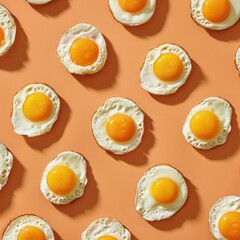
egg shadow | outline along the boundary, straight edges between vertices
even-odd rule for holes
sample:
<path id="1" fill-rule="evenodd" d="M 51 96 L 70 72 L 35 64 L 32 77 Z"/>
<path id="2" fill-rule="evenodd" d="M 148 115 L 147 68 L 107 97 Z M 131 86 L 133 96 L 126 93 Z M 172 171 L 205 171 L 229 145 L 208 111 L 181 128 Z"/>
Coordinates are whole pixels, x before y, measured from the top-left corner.
<path id="1" fill-rule="evenodd" d="M 153 146 L 155 142 L 155 138 L 153 134 L 153 125 L 152 120 L 145 112 L 144 115 L 144 132 L 143 136 L 142 141 L 138 147 L 133 151 L 123 155 L 116 155 L 108 151 L 106 151 L 108 155 L 109 155 L 116 160 L 120 160 L 125 162 L 128 164 L 138 166 L 146 164 L 148 160 L 149 151 Z"/>
<path id="2" fill-rule="evenodd" d="M 162 0 L 160 1 L 156 1 L 156 6 L 155 11 L 152 17 L 149 21 L 142 25 L 136 26 L 130 26 L 124 25 L 125 29 L 127 30 L 134 35 L 141 37 L 157 34 L 163 27 L 166 19 L 169 7 L 169 0 Z"/>
<path id="3" fill-rule="evenodd" d="M 150 94 L 151 96 L 152 97 L 159 102 L 169 105 L 175 105 L 179 103 L 184 102 L 198 85 L 199 85 L 201 81 L 205 80 L 205 77 L 200 67 L 195 61 L 191 59 L 192 66 L 192 70 L 185 84 L 177 90 L 178 91 L 174 93 L 169 95 L 158 95 Z"/>
<path id="4" fill-rule="evenodd" d="M 98 197 L 99 191 L 97 187 L 97 183 L 93 175 L 92 170 L 90 166 L 88 161 L 86 159 L 87 165 L 87 176 L 88 182 L 86 186 L 85 191 L 82 197 L 79 198 L 68 204 L 64 205 L 59 205 L 53 204 L 55 208 L 56 208 L 60 211 L 72 217 L 74 217 L 80 214 L 85 212 L 87 210 L 94 208 L 98 200 Z"/>
<path id="5" fill-rule="evenodd" d="M 14 196 L 14 191 L 20 187 L 21 186 L 24 172 L 24 168 L 23 167 L 19 161 L 14 155 L 13 158 L 13 166 L 9 175 L 9 178 L 5 186 L 0 191 L 0 197 L 1 201 L 0 208 L 0 213 L 4 212 L 8 207 L 10 207 L 12 199 Z"/>
<path id="6" fill-rule="evenodd" d="M 97 89 L 103 89 L 111 87 L 114 83 L 118 72 L 118 59 L 114 49 L 111 43 L 108 38 L 104 35 L 105 42 L 106 40 L 107 50 L 108 54 L 106 62 L 102 69 L 98 72 L 94 74 L 82 75 L 72 74 L 78 81 L 86 87 Z"/>
<path id="7" fill-rule="evenodd" d="M 190 181 L 190 180 L 185 177 L 185 180 L 187 184 L 188 188 L 188 197 L 186 202 L 182 208 L 172 217 L 168 219 L 165 219 L 160 221 L 148 222 L 151 225 L 155 228 L 165 231 L 170 231 L 177 228 L 181 227 L 183 223 L 187 220 L 196 219 L 198 214 L 200 211 L 200 204 L 199 197 L 197 193 L 196 188 Z"/>
<path id="8" fill-rule="evenodd" d="M 11 71 L 17 70 L 23 68 L 28 60 L 27 52 L 28 48 L 28 39 L 26 34 L 24 30 L 16 17 L 14 15 L 14 19 L 16 26 L 16 36 L 15 41 L 11 48 L 10 48 L 6 54 L 0 57 L 0 69 Z"/>
<path id="9" fill-rule="evenodd" d="M 59 115 L 57 120 L 50 131 L 47 133 L 43 135 L 35 137 L 30 137 L 24 136 L 26 142 L 32 147 L 41 151 L 46 148 L 50 147 L 53 143 L 57 142 L 63 135 L 66 126 L 71 114 L 71 109 L 62 97 L 58 96 L 60 100 L 61 104 Z"/>
<path id="10" fill-rule="evenodd" d="M 62 236 L 61 238 L 60 235 L 54 230 L 53 229 L 54 235 L 55 240 L 63 240 Z"/>
<path id="11" fill-rule="evenodd" d="M 207 150 L 194 148 L 198 152 L 204 156 L 208 159 L 213 160 L 219 160 L 226 159 L 232 155 L 239 149 L 240 141 L 240 133 L 237 120 L 237 116 L 235 110 L 232 105 L 232 111 L 233 109 L 232 115 L 232 119 L 231 123 L 232 129 L 228 137 L 226 142 L 222 145 L 212 149 Z"/>

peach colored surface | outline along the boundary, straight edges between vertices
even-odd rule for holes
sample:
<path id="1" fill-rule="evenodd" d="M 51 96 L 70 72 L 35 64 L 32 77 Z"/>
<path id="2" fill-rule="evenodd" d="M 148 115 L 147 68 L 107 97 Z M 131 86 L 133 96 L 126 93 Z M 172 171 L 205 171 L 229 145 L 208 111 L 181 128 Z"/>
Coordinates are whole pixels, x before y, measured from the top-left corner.
<path id="1" fill-rule="evenodd" d="M 206 30 L 196 25 L 190 18 L 190 0 L 158 0 L 155 15 L 147 24 L 139 27 L 125 27 L 114 20 L 108 8 L 107 0 L 55 0 L 44 6 L 32 6 L 24 0 L 0 1 L 13 13 L 17 26 L 17 36 L 15 44 L 8 54 L 0 59 L 0 74 L 1 78 L 0 97 L 0 141 L 8 147 L 14 155 L 14 165 L 8 182 L 0 193 L 0 228 L 1 234 L 9 221 L 16 216 L 27 213 L 36 214 L 47 220 L 54 230 L 57 240 L 80 239 L 81 232 L 95 219 L 106 216 L 110 216 L 119 220 L 132 232 L 133 240 L 162 239 L 206 240 L 212 238 L 208 230 L 208 213 L 211 206 L 216 200 L 226 195 L 240 195 L 240 160 L 238 115 L 240 117 L 240 103 L 239 99 L 240 83 L 239 75 L 234 64 L 234 56 L 240 40 L 240 22 L 228 30 L 217 32 Z M 99 148 L 91 133 L 91 118 L 95 110 L 107 99 L 113 96 L 127 97 L 135 101 L 145 113 L 145 133 L 143 141 L 137 150 L 124 156 L 115 156 Z M 135 210 L 134 201 L 136 184 L 145 171 L 154 165 L 160 163 L 168 163 L 180 170 L 186 178 L 189 189 L 189 197 L 185 206 L 171 219 L 159 222 L 149 223 L 143 220 Z M 59 118 L 51 132 L 40 137 L 30 138 L 16 135 L 13 131 L 10 118 L 12 99 L 15 93 L 25 85 L 33 82 L 44 82 L 54 88 L 61 98 L 61 108 Z M 154 96 L 143 90 L 139 84 L 139 70 L 148 50 L 162 42 L 172 42 L 183 46 L 188 52 L 192 60 L 193 70 L 186 84 L 175 94 L 168 96 Z M 109 55 L 105 67 L 95 75 L 82 77 L 69 74 L 58 60 L 56 53 L 56 46 L 63 32 L 71 26 L 81 22 L 90 23 L 98 28 L 105 36 Z M 205 98 L 211 96 L 219 96 L 228 100 L 234 108 L 231 133 L 226 144 L 213 150 L 204 151 L 196 150 L 185 141 L 182 132 L 182 126 L 191 108 Z M 83 154 L 88 162 L 88 184 L 83 197 L 66 206 L 56 206 L 47 201 L 40 192 L 39 185 L 44 168 L 56 155 L 65 150 L 74 150 Z"/>

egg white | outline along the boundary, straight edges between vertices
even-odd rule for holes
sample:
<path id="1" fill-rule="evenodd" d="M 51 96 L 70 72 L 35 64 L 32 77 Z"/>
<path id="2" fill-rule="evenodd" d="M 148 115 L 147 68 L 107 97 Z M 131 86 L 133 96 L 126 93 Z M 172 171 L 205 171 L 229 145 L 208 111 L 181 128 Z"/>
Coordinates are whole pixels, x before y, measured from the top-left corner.
<path id="1" fill-rule="evenodd" d="M 150 221 L 158 221 L 164 219 L 169 218 L 176 214 L 184 205 L 187 199 L 188 194 L 188 190 L 187 185 L 184 178 L 178 170 L 168 165 L 157 165 L 146 171 L 139 181 L 137 185 L 135 200 L 135 207 L 137 211 L 145 220 Z M 152 183 L 159 178 L 169 178 L 176 182 L 179 191 L 177 199 L 173 203 L 169 204 L 162 204 L 157 203 L 151 195 L 150 191 Z"/>
<path id="2" fill-rule="evenodd" d="M 224 21 L 219 23 L 215 23 L 211 22 L 204 17 L 203 14 L 202 7 L 205 0 L 191 0 L 191 14 L 194 21 L 201 26 L 209 29 L 218 30 L 223 30 L 228 28 L 235 24 L 239 19 L 240 17 L 240 1 L 238 0 L 229 0 L 230 6 L 231 4 L 231 9 L 229 15 Z"/>
<path id="3" fill-rule="evenodd" d="M 83 75 L 88 74 L 92 74 L 97 72 L 102 69 L 106 61 L 107 57 L 107 50 L 106 43 L 103 36 L 97 28 L 89 24 L 85 23 L 80 23 L 70 28 L 63 34 L 57 47 L 57 54 L 65 68 L 71 73 Z M 93 40 L 98 45 L 99 49 L 99 54 L 97 59 L 92 65 L 88 66 L 81 66 L 74 63 L 71 59 L 69 50 L 73 42 L 80 38 L 89 38 Z"/>
<path id="4" fill-rule="evenodd" d="M 52 1 L 53 0 L 27 0 L 29 3 L 37 5 L 41 5 L 46 4 Z"/>
<path id="5" fill-rule="evenodd" d="M 127 240 L 131 240 L 131 235 L 130 233 L 121 223 L 114 219 L 112 218 L 106 217 L 104 218 L 98 219 L 92 222 L 81 235 L 81 240 L 89 240 L 98 239 L 103 236 L 106 235 L 108 235 L 116 238 L 117 239 Z"/>
<path id="6" fill-rule="evenodd" d="M 142 88 L 151 93 L 157 95 L 166 95 L 174 93 L 185 83 L 187 79 L 191 72 L 192 67 L 190 58 L 185 50 L 179 46 L 175 44 L 165 43 L 158 46 L 149 51 L 146 57 L 143 65 L 140 72 L 140 77 L 141 79 L 140 84 Z M 165 54 L 170 53 L 175 54 L 182 60 L 184 67 L 183 71 L 179 79 L 173 82 L 168 82 L 160 80 L 154 73 L 153 70 L 154 64 L 155 62 L 161 54 Z"/>
<path id="7" fill-rule="evenodd" d="M 45 198 L 55 204 L 67 204 L 81 197 L 84 193 L 84 191 L 88 181 L 86 176 L 87 170 L 87 168 L 86 161 L 82 155 L 76 152 L 68 151 L 61 153 L 48 164 L 45 169 L 43 173 L 42 179 L 40 185 L 40 189 Z M 77 180 L 76 185 L 72 192 L 64 196 L 60 196 L 51 191 L 47 183 L 47 176 L 50 170 L 54 167 L 58 166 L 61 165 L 67 166 L 75 173 Z"/>
<path id="8" fill-rule="evenodd" d="M 232 109 L 230 104 L 225 100 L 221 98 L 217 97 L 211 97 L 206 99 L 194 107 L 190 112 L 183 126 L 183 134 L 187 142 L 188 142 L 193 146 L 200 149 L 210 149 L 223 144 L 226 142 L 229 133 L 230 133 L 231 129 L 231 125 Z M 190 126 L 190 122 L 193 116 L 193 115 L 202 110 L 206 110 L 211 111 L 217 116 L 220 122 L 220 128 L 219 132 L 213 139 L 206 141 L 201 140 L 196 137 L 195 136 L 192 132 Z"/>
<path id="9" fill-rule="evenodd" d="M 240 47 L 238 47 L 238 48 L 235 55 L 235 64 L 238 70 L 240 71 Z"/>
<path id="10" fill-rule="evenodd" d="M 112 97 L 105 102 L 102 106 L 98 108 L 92 119 L 92 128 L 93 134 L 99 146 L 106 150 L 113 152 L 115 154 L 125 154 L 135 149 L 141 143 L 144 130 L 144 114 L 134 102 L 128 99 L 119 97 Z M 135 134 L 132 139 L 127 142 L 116 142 L 109 137 L 105 129 L 106 120 L 110 117 L 116 114 L 125 114 L 131 117 L 134 121 L 136 125 L 136 129 Z"/>

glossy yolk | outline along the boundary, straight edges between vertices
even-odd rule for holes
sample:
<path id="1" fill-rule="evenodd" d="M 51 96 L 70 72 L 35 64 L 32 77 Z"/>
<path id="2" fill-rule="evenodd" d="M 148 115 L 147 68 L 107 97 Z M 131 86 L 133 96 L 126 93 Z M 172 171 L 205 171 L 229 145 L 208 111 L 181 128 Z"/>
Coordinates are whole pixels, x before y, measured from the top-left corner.
<path id="1" fill-rule="evenodd" d="M 52 113 L 53 106 L 52 102 L 48 96 L 42 93 L 35 93 L 28 95 L 23 105 L 23 112 L 26 118 L 34 122 L 39 122 L 47 120 L 50 117 Z"/>
<path id="2" fill-rule="evenodd" d="M 178 195 L 178 187 L 176 183 L 176 182 L 171 179 L 167 178 L 160 178 L 156 180 L 155 180 L 151 186 L 150 191 L 152 196 L 158 204 L 170 204 L 175 201 Z"/>
<path id="3" fill-rule="evenodd" d="M 107 119 L 106 124 L 106 131 L 109 137 L 113 140 L 119 142 L 126 142 L 130 140 L 131 140 L 135 133 L 136 128 L 134 120 L 130 117 L 124 114 L 115 114 Z"/>
<path id="4" fill-rule="evenodd" d="M 5 37 L 3 29 L 0 27 L 0 47 L 4 44 L 5 40 Z"/>
<path id="5" fill-rule="evenodd" d="M 184 68 L 183 64 L 181 60 L 176 54 L 168 53 L 163 53 L 165 54 L 161 54 L 155 62 L 153 67 L 153 71 L 154 73 L 160 80 L 168 82 L 173 82 L 179 79 L 182 73 Z"/>
<path id="6" fill-rule="evenodd" d="M 130 13 L 135 13 L 141 11 L 145 6 L 147 2 L 147 0 L 118 0 L 118 3 L 123 10 Z"/>
<path id="7" fill-rule="evenodd" d="M 230 4 L 228 0 L 205 0 L 202 7 L 203 15 L 208 21 L 215 23 L 219 23 L 225 20 L 229 15 L 231 7 Z"/>
<path id="8" fill-rule="evenodd" d="M 108 235 L 104 235 L 106 236 L 103 236 L 97 239 L 98 240 L 119 240 L 116 238 Z"/>
<path id="9" fill-rule="evenodd" d="M 21 229 L 17 237 L 17 240 L 46 240 L 46 237 L 43 231 L 37 227 L 33 226 L 25 226 L 25 227 Z"/>
<path id="10" fill-rule="evenodd" d="M 67 166 L 63 165 L 59 165 L 52 168 L 49 172 L 47 176 L 47 184 L 51 191 L 58 195 L 63 196 L 68 194 L 72 192 L 72 191 L 75 187 L 76 183 L 76 176 L 72 169 L 71 169 Z"/>
<path id="11" fill-rule="evenodd" d="M 99 54 L 99 49 L 97 44 L 92 39 L 86 38 L 81 38 L 74 41 L 70 48 L 70 56 L 72 61 L 76 64 L 84 67 L 92 65 L 97 59 Z"/>
<path id="12" fill-rule="evenodd" d="M 220 124 L 219 120 L 215 114 L 213 112 L 209 111 L 200 111 L 193 115 L 193 116 L 190 122 L 190 127 L 192 132 L 197 138 L 205 141 L 210 140 L 215 137 L 218 133 L 220 129 Z"/>
<path id="13" fill-rule="evenodd" d="M 218 226 L 221 233 L 226 239 L 231 240 L 239 240 L 240 238 L 240 214 L 239 212 L 231 211 L 233 212 L 228 212 L 226 213 L 220 218 Z"/>

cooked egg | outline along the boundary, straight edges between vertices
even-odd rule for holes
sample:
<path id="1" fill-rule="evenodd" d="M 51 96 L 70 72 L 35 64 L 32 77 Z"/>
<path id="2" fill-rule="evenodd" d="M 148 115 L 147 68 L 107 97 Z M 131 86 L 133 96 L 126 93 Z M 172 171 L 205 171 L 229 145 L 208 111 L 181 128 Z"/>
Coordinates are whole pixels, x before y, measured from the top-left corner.
<path id="1" fill-rule="evenodd" d="M 14 20 L 14 19 L 9 11 L 1 4 L 0 5 L 0 56 L 1 56 L 7 53 L 10 48 L 11 48 L 15 41 L 16 33 L 16 26 Z"/>
<path id="2" fill-rule="evenodd" d="M 57 120 L 60 107 L 60 101 L 56 93 L 48 86 L 44 84 L 37 83 L 35 84 L 30 84 L 26 86 L 18 92 L 15 96 L 13 100 L 13 107 L 11 119 L 15 132 L 20 135 L 27 135 L 28 137 L 32 137 L 41 135 L 51 130 L 52 127 L 56 120 Z"/>
<path id="3" fill-rule="evenodd" d="M 238 47 L 238 48 L 235 55 L 235 64 L 238 70 L 240 71 L 240 47 Z"/>
<path id="4" fill-rule="evenodd" d="M 211 97 L 206 99 L 193 108 L 188 115 L 183 127 L 183 133 L 186 140 L 192 145 L 197 148 L 202 149 L 210 149 L 225 143 L 229 134 L 231 130 L 231 123 L 232 109 L 229 103 L 225 100 L 218 97 Z"/>
<path id="5" fill-rule="evenodd" d="M 41 5 L 51 2 L 53 0 L 27 0 L 28 2 L 32 4 Z"/>
<path id="6" fill-rule="evenodd" d="M 107 50 L 105 41 L 103 36 L 96 27 L 86 23 L 81 23 L 72 27 L 65 32 L 61 38 L 57 48 L 57 52 L 58 56 L 66 69 L 71 73 L 83 75 L 86 74 L 92 74 L 98 72 L 104 65 L 106 61 L 107 57 Z"/>
<path id="7" fill-rule="evenodd" d="M 185 50 L 179 46 L 174 44 L 166 43 L 158 46 L 149 51 L 146 57 L 143 65 L 140 72 L 140 77 L 141 79 L 140 84 L 142 88 L 149 92 L 153 94 L 160 95 L 166 95 L 171 94 L 175 92 L 185 83 L 187 79 L 190 74 L 192 67 L 190 58 Z"/>
<path id="8" fill-rule="evenodd" d="M 98 219 L 92 222 L 87 228 L 81 235 L 81 240 L 94 240 L 92 239 L 99 240 L 131 240 L 131 235 L 130 233 L 121 223 L 114 219 L 107 217 L 99 219 Z"/>
<path id="9" fill-rule="evenodd" d="M 145 23 L 150 20 L 154 13 L 156 4 L 156 0 L 109 0 L 109 7 L 115 19 L 119 22 L 125 25 L 134 26 L 140 25 Z"/>
<path id="10" fill-rule="evenodd" d="M 41 218 L 37 216 L 33 215 L 22 215 L 12 220 L 8 225 L 5 230 L 3 234 L 3 240 L 28 240 L 32 239 L 37 240 L 55 240 L 53 231 L 47 222 Z"/>
<path id="11" fill-rule="evenodd" d="M 99 107 L 92 119 L 92 128 L 94 136 L 99 146 L 106 150 L 113 152 L 115 154 L 124 154 L 133 150 L 141 143 L 142 138 L 144 130 L 144 114 L 134 102 L 128 99 L 119 97 L 114 97 L 109 99 L 105 102 L 103 106 Z"/>
<path id="12" fill-rule="evenodd" d="M 7 183 L 10 172 L 12 168 L 13 162 L 13 156 L 9 150 L 2 144 L 0 144 L 0 191 L 3 188 L 6 183 Z"/>
<path id="13" fill-rule="evenodd" d="M 235 240 L 240 239 L 240 197 L 236 196 L 225 196 L 217 201 L 212 207 L 209 213 L 209 228 L 212 235 L 216 240 Z"/>
<path id="14" fill-rule="evenodd" d="M 236 23 L 239 20 L 240 16 L 240 1 L 238 0 L 191 0 L 191 5 L 192 17 L 195 22 L 203 27 L 215 30 L 222 30 L 230 27 Z"/>
<path id="15" fill-rule="evenodd" d="M 157 221 L 171 217 L 175 214 L 182 208 L 185 203 L 187 199 L 188 194 L 188 190 L 187 185 L 184 178 L 178 170 L 168 165 L 158 165 L 153 167 L 146 172 L 144 174 L 138 183 L 137 186 L 135 201 L 135 206 L 137 211 L 145 220 L 150 221 Z"/>
<path id="16" fill-rule="evenodd" d="M 87 170 L 86 167 L 86 162 L 83 156 L 78 153 L 70 151 L 66 151 L 61 153 L 52 161 L 47 165 L 45 170 L 44 170 L 40 186 L 41 191 L 46 199 L 47 199 L 53 203 L 58 204 L 67 204 L 80 197 L 84 194 L 85 187 L 88 181 L 86 175 Z"/>

